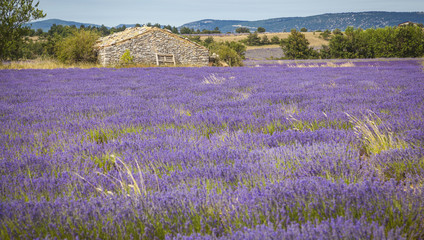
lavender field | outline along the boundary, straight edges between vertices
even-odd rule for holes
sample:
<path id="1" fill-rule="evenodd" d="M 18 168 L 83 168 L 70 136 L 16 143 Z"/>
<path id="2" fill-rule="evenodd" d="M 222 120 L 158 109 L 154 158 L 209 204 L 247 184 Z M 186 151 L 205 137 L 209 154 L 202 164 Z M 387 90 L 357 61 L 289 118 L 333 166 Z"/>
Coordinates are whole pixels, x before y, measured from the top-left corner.
<path id="1" fill-rule="evenodd" d="M 112 69 L 0 70 L 0 239 L 424 239 L 424 70 L 420 60 L 399 61 L 381 61 L 308 65 L 284 64 L 270 64 L 236 68 L 144 68 Z"/>

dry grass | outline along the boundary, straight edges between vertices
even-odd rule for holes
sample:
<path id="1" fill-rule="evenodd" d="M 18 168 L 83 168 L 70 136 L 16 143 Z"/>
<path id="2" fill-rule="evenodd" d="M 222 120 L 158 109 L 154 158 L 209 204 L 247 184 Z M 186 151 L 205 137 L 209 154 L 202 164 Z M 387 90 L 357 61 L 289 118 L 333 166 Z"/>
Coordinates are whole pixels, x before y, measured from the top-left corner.
<path id="1" fill-rule="evenodd" d="M 20 61 L 15 61 L 3 63 L 0 63 L 0 69 L 48 69 L 71 68 L 78 68 L 82 69 L 97 68 L 101 68 L 105 66 L 95 63 L 82 63 L 66 64 L 61 62 L 54 59 L 43 59 L 39 59 Z M 159 67 L 155 64 L 129 64 L 125 65 L 112 65 L 106 67 L 115 68 L 138 68 L 155 67 Z M 199 67 L 197 65 L 181 64 L 174 66 L 172 63 L 167 65 L 161 65 L 160 67 Z"/>
<path id="2" fill-rule="evenodd" d="M 143 175 L 146 170 L 139 165 L 138 161 L 135 160 L 136 168 L 134 168 L 124 162 L 113 154 L 110 155 L 114 168 L 118 171 L 118 176 L 114 176 L 97 171 L 97 175 L 98 174 L 110 180 L 117 187 L 115 193 L 130 197 L 132 196 L 137 197 L 142 197 L 147 195 L 147 189 Z M 88 183 L 102 195 L 108 196 L 112 196 L 115 194 L 110 190 L 104 189 L 100 186 L 96 186 L 92 184 L 82 176 L 77 173 L 74 174 L 79 177 L 79 178 Z M 160 191 L 156 168 L 152 165 L 148 166 L 153 169 L 156 179 L 157 186 L 157 190 Z M 133 169 L 140 176 L 138 181 L 133 173 Z"/>
<path id="3" fill-rule="evenodd" d="M 214 74 L 210 74 L 209 76 L 204 77 L 204 81 L 201 83 L 208 84 L 213 84 L 218 85 L 224 83 L 226 79 L 222 77 L 219 77 Z"/>
<path id="4" fill-rule="evenodd" d="M 363 115 L 361 119 L 347 114 L 350 122 L 354 125 L 354 129 L 355 133 L 361 141 L 363 149 L 367 155 L 375 154 L 392 149 L 404 149 L 408 147 L 408 143 L 404 140 L 396 135 L 389 126 L 385 126 L 380 118 L 373 112 L 369 112 L 368 115 Z"/>
<path id="5" fill-rule="evenodd" d="M 101 65 L 92 63 L 86 63 L 66 64 L 53 59 L 36 59 L 34 60 L 18 61 L 14 61 L 7 63 L 0 64 L 0 69 L 47 69 L 68 68 L 78 68 L 85 69 L 92 68 L 101 67 Z"/>
<path id="6" fill-rule="evenodd" d="M 263 49 L 268 48 L 266 49 L 273 48 L 281 48 L 281 46 L 276 44 L 272 44 L 270 45 L 254 46 L 247 46 L 248 51 L 249 50 L 258 49 Z"/>
<path id="7" fill-rule="evenodd" d="M 323 45 L 328 45 L 328 41 L 321 38 L 319 38 L 319 33 L 315 33 L 311 32 L 306 32 L 305 35 L 306 39 L 310 42 L 310 46 L 313 47 L 319 47 Z M 218 42 L 233 41 L 239 41 L 248 37 L 245 33 L 244 35 L 232 34 L 233 35 L 219 36 L 213 36 L 214 40 Z M 279 37 L 280 39 L 284 39 L 288 37 L 290 34 L 290 32 L 282 32 L 280 33 L 259 33 L 258 36 L 261 37 L 265 35 L 270 39 L 275 36 Z M 264 46 L 260 46 L 266 48 L 279 47 L 278 45 L 268 45 Z M 258 48 L 260 47 L 254 46 L 248 46 L 248 49 L 253 49 Z M 203 40 L 207 38 L 209 36 L 201 36 L 201 40 Z"/>

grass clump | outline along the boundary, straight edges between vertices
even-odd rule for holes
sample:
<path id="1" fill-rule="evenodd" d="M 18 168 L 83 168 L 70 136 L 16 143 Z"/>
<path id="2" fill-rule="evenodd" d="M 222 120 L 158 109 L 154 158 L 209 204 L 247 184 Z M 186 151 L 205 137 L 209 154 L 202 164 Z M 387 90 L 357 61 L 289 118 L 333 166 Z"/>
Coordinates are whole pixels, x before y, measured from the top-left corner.
<path id="1" fill-rule="evenodd" d="M 383 124 L 381 119 L 374 113 L 371 112 L 367 115 L 363 115 L 361 119 L 351 115 L 347 114 L 350 122 L 354 125 L 354 129 L 355 133 L 359 138 L 362 145 L 360 150 L 365 152 L 363 153 L 368 156 L 372 154 L 378 154 L 384 151 L 392 149 L 404 149 L 408 147 L 408 143 L 402 139 L 393 132 L 389 126 Z"/>
<path id="2" fill-rule="evenodd" d="M 136 172 L 139 172 L 140 179 L 137 180 L 130 166 L 114 155 L 112 154 L 110 157 L 110 161 L 117 172 L 119 176 L 114 176 L 110 174 L 106 174 L 101 172 L 96 172 L 99 174 L 112 181 L 117 188 L 116 193 L 126 193 L 127 196 L 132 196 L 141 197 L 147 195 L 147 191 L 145 182 L 143 176 L 143 172 L 137 160 L 136 162 Z M 106 196 L 110 195 L 114 196 L 114 192 L 103 188 L 102 186 L 96 186 L 89 182 L 99 193 Z M 76 173 L 77 176 L 83 180 L 88 182 L 84 177 Z"/>

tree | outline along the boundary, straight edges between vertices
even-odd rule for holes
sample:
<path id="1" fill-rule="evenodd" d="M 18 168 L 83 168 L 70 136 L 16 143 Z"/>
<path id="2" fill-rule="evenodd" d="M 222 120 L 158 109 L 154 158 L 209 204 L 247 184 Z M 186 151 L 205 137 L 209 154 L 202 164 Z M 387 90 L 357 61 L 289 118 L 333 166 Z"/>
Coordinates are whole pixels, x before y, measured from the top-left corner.
<path id="1" fill-rule="evenodd" d="M 397 46 L 396 33 L 396 29 L 392 27 L 385 27 L 387 28 L 369 29 L 366 30 L 367 34 L 370 35 L 370 39 L 368 45 L 375 53 L 374 57 L 379 58 L 383 58 L 396 57 L 398 49 Z"/>
<path id="2" fill-rule="evenodd" d="M 178 28 L 174 26 L 173 28 L 172 26 L 172 33 L 177 34 L 179 34 L 179 32 Z"/>
<path id="3" fill-rule="evenodd" d="M 303 32 L 307 32 L 307 28 L 303 27 L 303 29 L 302 27 L 300 31 Z"/>
<path id="4" fill-rule="evenodd" d="M 322 59 L 329 59 L 331 58 L 331 54 L 329 46 L 325 45 L 322 45 L 321 49 L 319 51 L 319 57 Z"/>
<path id="5" fill-rule="evenodd" d="M 294 29 L 293 29 L 287 39 L 282 40 L 282 48 L 284 52 L 286 57 L 290 59 L 306 59 L 313 55 L 313 49 L 309 48 L 309 42 L 305 37 L 305 35 L 301 33 Z"/>
<path id="6" fill-rule="evenodd" d="M 320 38 L 321 36 L 324 40 L 328 40 L 330 38 L 331 32 L 331 31 L 327 29 L 328 30 L 323 31 L 325 32 L 320 33 Z"/>
<path id="7" fill-rule="evenodd" d="M 333 34 L 336 35 L 341 35 L 342 33 L 343 32 L 339 29 L 337 28 L 333 30 Z"/>
<path id="8" fill-rule="evenodd" d="M 266 32 L 266 29 L 262 27 L 258 27 L 257 30 L 257 32 L 262 33 Z"/>
<path id="9" fill-rule="evenodd" d="M 101 26 L 98 30 L 100 32 L 101 36 L 106 36 L 110 34 L 110 31 L 106 26 L 102 25 Z"/>
<path id="10" fill-rule="evenodd" d="M 245 27 L 240 27 L 236 29 L 235 32 L 238 33 L 250 33 L 250 32 L 249 28 Z"/>
<path id="11" fill-rule="evenodd" d="M 254 34 L 250 33 L 247 37 L 246 41 L 246 45 L 251 46 L 257 46 L 261 45 L 261 38 L 259 37 L 257 32 L 252 33 Z"/>
<path id="12" fill-rule="evenodd" d="M 166 25 L 162 27 L 164 28 L 162 29 L 166 29 L 172 31 L 172 26 L 170 25 Z"/>
<path id="13" fill-rule="evenodd" d="M 424 53 L 424 33 L 422 27 L 411 25 L 396 28 L 396 35 L 395 35 L 397 43 L 396 49 L 398 50 L 398 57 L 422 57 Z"/>
<path id="14" fill-rule="evenodd" d="M 264 35 L 261 40 L 261 44 L 263 45 L 267 45 L 270 44 L 269 38 L 265 35 Z"/>
<path id="15" fill-rule="evenodd" d="M 332 56 L 336 58 L 373 58 L 375 54 L 374 54 L 369 38 L 372 37 L 360 28 L 356 29 L 352 27 L 348 27 L 343 34 L 335 34 L 330 40 L 330 51 Z"/>
<path id="16" fill-rule="evenodd" d="M 331 57 L 336 58 L 349 58 L 349 54 L 348 50 L 349 44 L 346 37 L 342 34 L 334 34 L 334 35 L 330 40 L 329 44 L 330 52 Z"/>
<path id="17" fill-rule="evenodd" d="M 56 49 L 56 53 L 59 60 L 65 63 L 88 62 L 96 62 L 97 58 L 94 49 L 94 45 L 99 36 L 96 32 L 88 30 L 81 29 L 77 30 L 70 36 L 57 43 Z"/>
<path id="18" fill-rule="evenodd" d="M 217 54 L 219 58 L 219 60 L 225 62 L 229 66 L 233 67 L 234 66 L 241 66 L 243 65 L 242 58 L 240 55 L 238 55 L 236 51 L 226 44 L 220 43 L 215 43 L 210 46 L 210 51 Z"/>
<path id="19" fill-rule="evenodd" d="M 186 36 L 189 40 L 200 44 L 202 41 L 200 38 L 200 36 L 196 35 L 198 36 Z"/>
<path id="20" fill-rule="evenodd" d="M 214 38 L 211 36 L 207 37 L 204 41 L 204 44 L 206 47 L 213 43 L 214 42 Z"/>
<path id="21" fill-rule="evenodd" d="M 274 44 L 280 44 L 280 40 L 281 41 L 278 36 L 273 36 L 271 39 L 271 43 Z"/>
<path id="22" fill-rule="evenodd" d="M 241 43 L 232 41 L 230 42 L 225 42 L 225 46 L 226 45 L 232 49 L 243 59 L 245 59 L 245 54 L 247 49 L 245 45 Z"/>
<path id="23" fill-rule="evenodd" d="M 193 33 L 191 29 L 187 27 L 183 27 L 180 29 L 180 33 L 183 34 L 192 34 Z"/>
<path id="24" fill-rule="evenodd" d="M 43 30 L 40 28 L 38 29 L 37 30 L 35 34 L 37 35 L 35 36 L 43 36 L 44 34 Z"/>
<path id="25" fill-rule="evenodd" d="M 32 0 L 0 0 L 0 60 L 9 59 L 16 59 L 20 56 L 17 53 L 24 40 L 22 38 L 25 34 L 28 28 L 23 27 L 24 24 L 37 19 L 42 18 L 46 16 L 43 11 L 38 9 L 39 1 L 35 5 Z"/>

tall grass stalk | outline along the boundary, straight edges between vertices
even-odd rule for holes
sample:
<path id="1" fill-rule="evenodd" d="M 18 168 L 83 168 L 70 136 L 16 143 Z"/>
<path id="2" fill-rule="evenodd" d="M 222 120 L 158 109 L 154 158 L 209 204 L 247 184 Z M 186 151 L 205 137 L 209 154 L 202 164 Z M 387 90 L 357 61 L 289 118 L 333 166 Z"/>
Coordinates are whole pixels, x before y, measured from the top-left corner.
<path id="1" fill-rule="evenodd" d="M 147 196 L 147 191 L 141 168 L 137 160 L 136 162 L 137 171 L 140 175 L 140 179 L 141 180 L 137 181 L 129 166 L 121 160 L 112 154 L 111 157 L 113 160 L 115 169 L 117 170 L 119 177 L 115 177 L 109 174 L 107 174 L 97 171 L 96 173 L 101 175 L 107 178 L 113 182 L 117 186 L 122 190 L 122 193 L 126 192 L 128 196 L 134 195 L 137 197 Z M 76 174 L 78 177 L 87 182 L 95 189 L 100 193 L 106 195 L 114 195 L 112 191 L 104 189 L 100 186 L 95 186 L 88 181 L 83 177 L 77 173 Z"/>
<path id="2" fill-rule="evenodd" d="M 383 151 L 391 149 L 403 149 L 408 147 L 408 143 L 404 140 L 400 138 L 393 132 L 389 126 L 382 124 L 382 120 L 373 112 L 369 112 L 369 115 L 363 115 L 361 119 L 357 117 L 346 114 L 348 117 L 350 122 L 354 125 L 354 129 L 355 133 L 361 141 L 363 150 L 364 150 L 366 155 L 377 154 Z"/>

